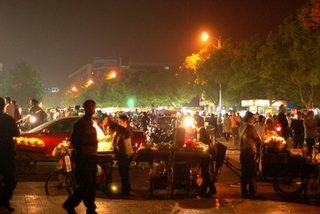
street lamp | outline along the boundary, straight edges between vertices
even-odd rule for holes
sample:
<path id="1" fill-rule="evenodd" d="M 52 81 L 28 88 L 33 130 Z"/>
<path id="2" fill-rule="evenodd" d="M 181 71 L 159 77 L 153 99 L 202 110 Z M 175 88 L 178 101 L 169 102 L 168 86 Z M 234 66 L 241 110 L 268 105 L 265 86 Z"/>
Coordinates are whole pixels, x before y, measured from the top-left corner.
<path id="1" fill-rule="evenodd" d="M 217 46 L 213 45 L 218 49 L 220 49 L 222 47 L 221 44 L 221 39 L 220 35 L 217 39 L 217 37 L 213 37 L 209 36 L 205 31 L 204 33 L 202 33 L 201 37 L 203 41 L 207 41 L 209 39 L 213 39 L 217 41 Z M 221 84 L 222 86 L 221 81 L 221 72 L 220 70 L 220 74 L 219 89 L 219 108 L 220 112 L 222 108 L 222 89 Z"/>
<path id="2" fill-rule="evenodd" d="M 217 37 L 212 37 L 208 35 L 208 34 L 204 32 L 205 33 L 202 33 L 201 37 L 203 41 L 207 41 L 209 39 L 213 39 L 217 41 L 217 46 L 213 45 L 218 49 L 220 49 L 222 47 L 221 44 L 221 39 L 220 35 L 217 39 Z"/>

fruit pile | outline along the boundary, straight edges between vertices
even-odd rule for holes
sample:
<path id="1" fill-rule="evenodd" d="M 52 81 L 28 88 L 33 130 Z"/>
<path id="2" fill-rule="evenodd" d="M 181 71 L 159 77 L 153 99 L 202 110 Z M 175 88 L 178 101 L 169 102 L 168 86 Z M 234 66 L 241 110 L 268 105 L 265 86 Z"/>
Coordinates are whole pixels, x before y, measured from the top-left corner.
<path id="1" fill-rule="evenodd" d="M 16 143 L 16 145 L 30 146 L 33 147 L 45 147 L 45 143 L 40 139 L 36 138 L 18 137 L 15 137 L 14 139 Z"/>

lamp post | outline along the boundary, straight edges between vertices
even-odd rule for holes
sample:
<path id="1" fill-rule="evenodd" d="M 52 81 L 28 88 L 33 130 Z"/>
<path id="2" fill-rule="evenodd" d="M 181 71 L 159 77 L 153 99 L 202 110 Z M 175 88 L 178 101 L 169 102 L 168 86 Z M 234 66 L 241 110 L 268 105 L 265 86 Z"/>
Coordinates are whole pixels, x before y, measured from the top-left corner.
<path id="1" fill-rule="evenodd" d="M 208 35 L 208 34 L 204 32 L 201 36 L 202 40 L 207 41 L 205 40 L 212 39 L 213 39 L 217 41 L 217 46 L 213 45 L 218 49 L 220 49 L 222 47 L 221 44 L 221 39 L 220 35 L 217 39 L 217 37 L 212 37 Z M 220 70 L 220 74 L 219 89 L 219 108 L 220 112 L 222 108 L 222 89 L 221 84 L 222 86 L 221 79 L 221 72 Z"/>

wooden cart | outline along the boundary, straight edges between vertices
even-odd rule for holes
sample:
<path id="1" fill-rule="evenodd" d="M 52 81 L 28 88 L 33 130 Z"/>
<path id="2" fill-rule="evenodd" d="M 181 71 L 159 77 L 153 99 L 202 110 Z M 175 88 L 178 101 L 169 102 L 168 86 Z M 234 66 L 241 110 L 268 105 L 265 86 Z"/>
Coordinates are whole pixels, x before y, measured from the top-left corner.
<path id="1" fill-rule="evenodd" d="M 150 167 L 155 164 L 161 164 L 165 167 L 164 171 L 161 175 L 151 176 L 149 180 L 150 182 L 150 195 L 153 195 L 153 191 L 156 189 L 167 189 L 167 195 L 168 199 L 171 199 L 173 195 L 174 189 L 182 189 L 186 191 L 186 196 L 189 196 L 191 187 L 190 170 L 193 165 L 201 161 L 212 161 L 211 155 L 207 152 L 199 150 L 192 148 L 171 149 L 167 148 L 168 149 L 142 149 L 138 150 L 136 158 L 137 162 L 148 162 Z"/>
<path id="2" fill-rule="evenodd" d="M 277 153 L 266 153 L 262 154 L 261 160 L 262 166 L 262 171 L 261 173 L 263 178 L 271 177 L 273 180 L 273 186 L 276 193 L 280 196 L 286 198 L 292 198 L 296 197 L 301 194 L 304 189 L 305 185 L 305 181 L 309 174 L 315 170 L 316 163 L 304 157 L 295 156 L 291 156 L 288 151 Z"/>
<path id="3" fill-rule="evenodd" d="M 21 145 L 16 145 L 16 157 L 15 155 L 16 172 L 18 177 L 26 177 L 32 174 L 34 171 L 36 167 L 37 162 L 42 161 L 49 161 L 55 160 L 53 161 L 58 161 L 58 159 L 54 159 L 46 157 L 46 148 L 44 147 L 36 147 Z"/>

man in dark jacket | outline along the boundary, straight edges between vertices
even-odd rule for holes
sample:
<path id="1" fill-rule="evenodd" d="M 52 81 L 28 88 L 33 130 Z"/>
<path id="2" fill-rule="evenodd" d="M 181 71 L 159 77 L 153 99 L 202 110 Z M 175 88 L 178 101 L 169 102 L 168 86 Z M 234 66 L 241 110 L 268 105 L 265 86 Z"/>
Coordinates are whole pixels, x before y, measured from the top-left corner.
<path id="1" fill-rule="evenodd" d="M 97 149 L 98 143 L 96 130 L 94 127 L 94 122 L 92 117 L 95 113 L 95 109 L 96 103 L 92 100 L 88 100 L 83 103 L 85 115 L 74 124 L 73 131 L 70 138 L 70 141 L 74 149 L 75 171 L 75 176 L 78 186 L 73 194 L 70 195 L 68 199 L 64 202 L 63 206 L 67 211 L 69 213 L 76 213 L 74 209 L 82 200 L 87 209 L 87 214 L 91 214 L 96 213 L 95 211 L 96 207 L 95 202 L 95 190 L 97 167 L 98 162 L 97 153 Z"/>
<path id="2" fill-rule="evenodd" d="M 280 125 L 281 123 L 282 129 L 282 137 L 286 140 L 287 140 L 289 133 L 289 128 L 288 121 L 285 114 L 286 110 L 286 108 L 283 104 L 281 105 L 280 105 L 279 109 L 278 118 Z"/>
<path id="3" fill-rule="evenodd" d="M 201 172 L 201 176 L 203 180 L 203 181 L 198 192 L 198 196 L 211 197 L 217 193 L 215 185 L 215 180 L 214 180 L 212 175 L 210 175 L 210 169 L 211 167 L 213 173 L 214 171 L 214 165 L 211 164 L 213 163 L 209 163 L 208 160 L 201 160 L 200 162 Z M 196 121 L 197 137 L 197 142 L 201 142 L 207 145 L 211 149 L 213 145 L 211 140 L 204 126 L 204 119 L 201 117 L 199 117 L 197 123 Z"/>
<path id="4" fill-rule="evenodd" d="M 15 165 L 14 159 L 15 153 L 15 148 L 13 138 L 19 136 L 19 130 L 14 119 L 10 116 L 4 113 L 4 109 L 5 103 L 4 99 L 0 97 L 0 176 L 2 184 L 2 188 L 0 192 L 0 206 L 4 207 L 9 211 L 14 211 L 14 208 L 11 207 L 9 202 L 13 195 L 14 190 L 16 186 Z"/>

